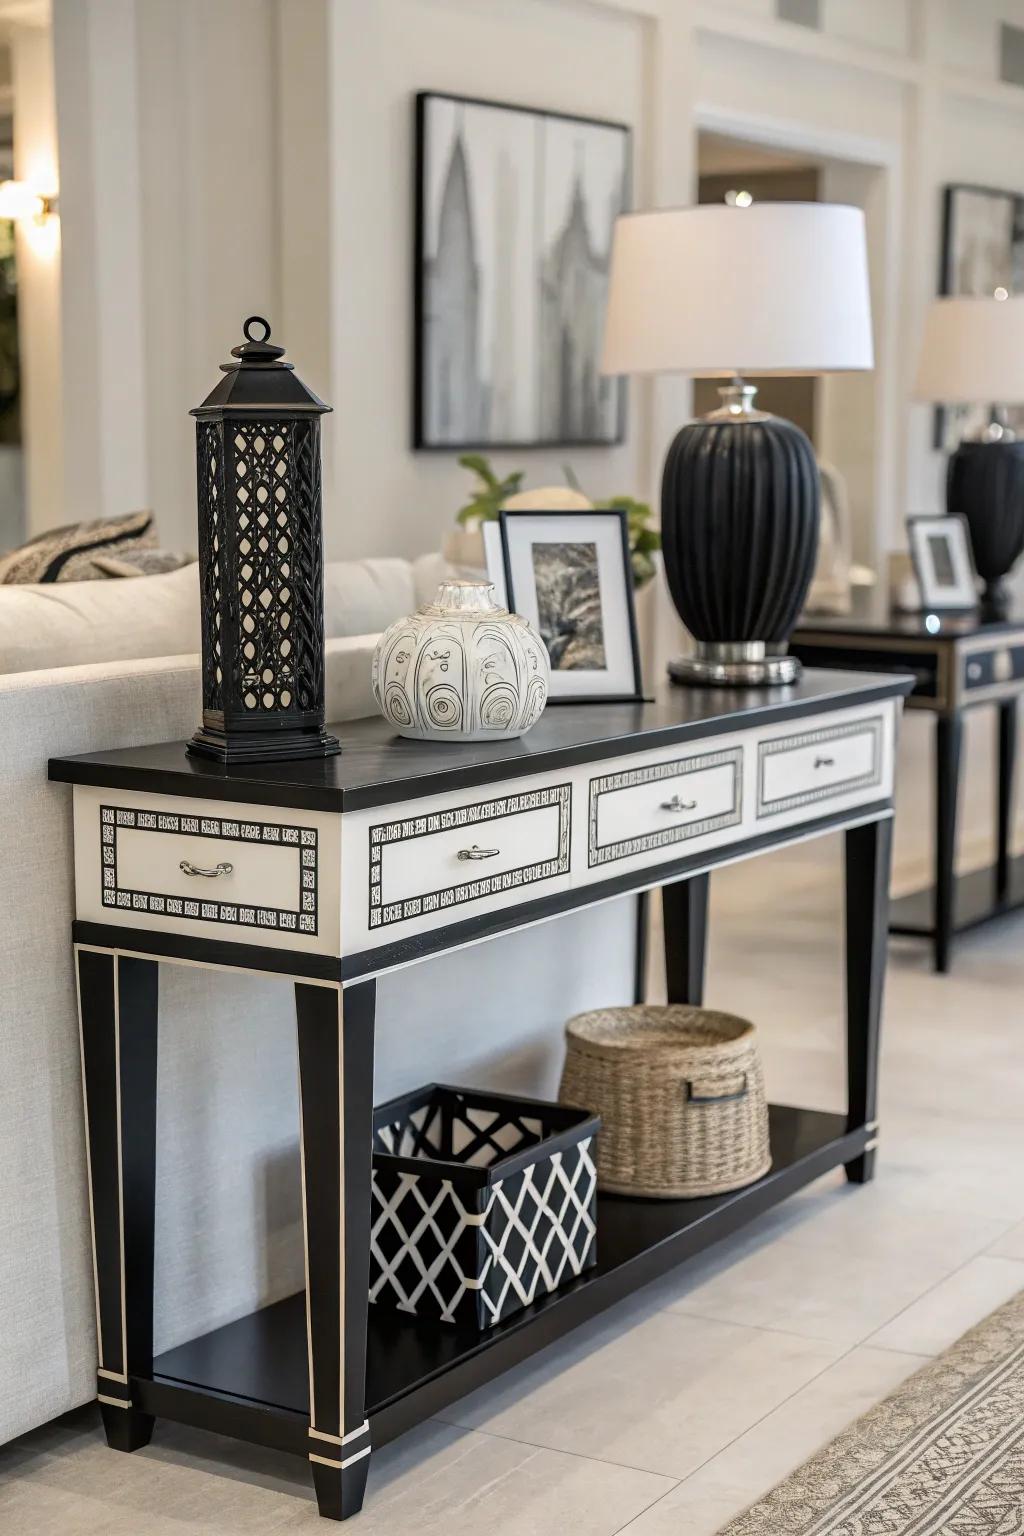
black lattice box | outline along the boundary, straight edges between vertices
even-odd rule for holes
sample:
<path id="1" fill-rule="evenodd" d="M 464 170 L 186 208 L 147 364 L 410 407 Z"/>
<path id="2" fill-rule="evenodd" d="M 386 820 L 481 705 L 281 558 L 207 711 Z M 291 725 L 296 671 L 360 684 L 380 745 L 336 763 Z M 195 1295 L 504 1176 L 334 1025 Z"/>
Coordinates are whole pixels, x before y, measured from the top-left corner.
<path id="1" fill-rule="evenodd" d="M 451 1323 L 470 1319 L 483 1329 L 577 1277 L 596 1262 L 596 1174 L 594 1141 L 601 1121 L 587 1112 L 536 1101 L 433 1084 L 375 1109 L 374 1115 L 370 1300 Z"/>

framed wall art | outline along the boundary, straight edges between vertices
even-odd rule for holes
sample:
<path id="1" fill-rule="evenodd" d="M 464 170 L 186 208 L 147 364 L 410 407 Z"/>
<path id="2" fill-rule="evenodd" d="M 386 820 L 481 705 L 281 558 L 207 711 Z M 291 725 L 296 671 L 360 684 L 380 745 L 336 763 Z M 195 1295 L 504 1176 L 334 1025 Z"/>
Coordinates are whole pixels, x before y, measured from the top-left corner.
<path id="1" fill-rule="evenodd" d="M 922 608 L 938 612 L 969 610 L 978 604 L 977 583 L 972 560 L 966 519 L 958 515 L 944 514 L 931 516 L 911 516 L 907 521 L 911 555 L 919 589 Z"/>
<path id="2" fill-rule="evenodd" d="M 631 147 L 630 129 L 620 124 L 428 92 L 416 96 L 416 164 L 413 443 L 419 449 L 610 445 L 624 440 L 625 383 L 600 374 L 600 360 L 612 232 L 616 217 L 628 207 Z"/>
<path id="3" fill-rule="evenodd" d="M 509 609 L 526 618 L 543 639 L 552 664 L 548 702 L 637 701 L 643 697 L 626 513 L 606 510 L 589 512 L 501 511 L 500 522 L 505 587 Z"/>
<path id="4" fill-rule="evenodd" d="M 1001 289 L 1007 294 L 1024 294 L 1024 194 L 964 184 L 952 184 L 944 189 L 939 292 L 943 295 L 994 296 Z M 937 406 L 935 414 L 935 446 L 951 453 L 965 436 L 986 425 L 989 417 L 988 404 Z M 1008 422 L 1019 434 L 1024 432 L 1024 406 L 1007 407 Z"/>

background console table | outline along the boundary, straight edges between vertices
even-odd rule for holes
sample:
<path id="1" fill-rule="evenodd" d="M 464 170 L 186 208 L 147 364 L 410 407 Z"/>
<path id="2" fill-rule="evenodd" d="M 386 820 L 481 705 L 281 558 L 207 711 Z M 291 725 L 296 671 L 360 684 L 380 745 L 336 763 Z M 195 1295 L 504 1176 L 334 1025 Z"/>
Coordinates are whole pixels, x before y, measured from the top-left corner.
<path id="1" fill-rule="evenodd" d="M 893 902 L 891 931 L 899 935 L 932 938 L 936 971 L 948 971 L 954 935 L 1024 904 L 1024 860 L 1012 858 L 1011 844 L 1019 700 L 1024 688 L 1024 616 L 986 622 L 977 611 L 965 614 L 894 613 L 879 594 L 860 595 L 850 616 L 809 620 L 796 631 L 789 648 L 809 666 L 849 666 L 864 670 L 914 674 L 914 684 L 907 707 L 927 710 L 936 716 L 935 755 L 935 870 L 933 886 Z M 955 869 L 964 712 L 984 704 L 995 704 L 998 711 L 998 760 L 995 865 L 957 878 Z"/>
<path id="2" fill-rule="evenodd" d="M 394 739 L 381 719 L 341 727 L 341 758 L 233 769 L 186 755 L 182 743 L 52 761 L 50 776 L 74 787 L 78 973 L 97 1294 L 99 1397 L 108 1443 L 127 1452 L 146 1443 L 161 1416 L 308 1456 L 321 1514 L 342 1519 L 360 1509 L 372 1445 L 382 1444 L 839 1164 L 856 1183 L 871 1178 L 874 1163 L 879 1025 L 885 958 L 895 736 L 907 678 L 811 672 L 794 688 L 730 693 L 666 687 L 656 703 L 552 708 L 522 741 L 449 747 Z M 485 1333 L 406 1317 L 368 1305 L 375 976 L 389 969 L 632 891 L 663 886 L 669 1001 L 701 1000 L 710 869 L 834 829 L 846 833 L 847 1115 L 771 1107 L 772 1171 L 753 1186 L 727 1195 L 679 1202 L 600 1198 L 597 1268 Z M 297 1016 L 306 1291 L 153 1358 L 153 1300 L 158 961 L 229 967 L 294 978 Z"/>

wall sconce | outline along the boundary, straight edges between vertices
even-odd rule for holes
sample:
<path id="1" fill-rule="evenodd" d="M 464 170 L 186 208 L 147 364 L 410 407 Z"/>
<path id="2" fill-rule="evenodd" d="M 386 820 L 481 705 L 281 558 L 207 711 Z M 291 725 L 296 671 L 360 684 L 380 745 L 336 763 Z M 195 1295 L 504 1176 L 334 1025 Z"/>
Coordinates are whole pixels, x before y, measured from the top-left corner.
<path id="1" fill-rule="evenodd" d="M 57 194 L 41 194 L 30 182 L 5 179 L 0 184 L 0 218 L 18 222 L 36 256 L 44 258 L 52 257 L 60 247 L 60 229 Z"/>
<path id="2" fill-rule="evenodd" d="M 0 219 L 43 221 L 57 213 L 57 195 L 43 195 L 27 182 L 12 180 L 0 181 Z"/>

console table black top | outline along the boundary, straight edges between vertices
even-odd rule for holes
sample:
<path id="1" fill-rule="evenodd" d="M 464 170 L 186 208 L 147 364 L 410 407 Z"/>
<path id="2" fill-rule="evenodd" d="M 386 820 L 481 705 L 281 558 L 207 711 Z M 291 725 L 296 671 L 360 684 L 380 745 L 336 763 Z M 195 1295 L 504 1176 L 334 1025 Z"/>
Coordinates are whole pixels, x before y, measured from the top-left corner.
<path id="1" fill-rule="evenodd" d="M 702 739 L 755 726 L 908 694 L 913 677 L 813 669 L 791 686 L 756 689 L 697 689 L 664 683 L 653 698 L 640 703 L 550 705 L 527 736 L 499 742 L 465 743 L 422 742 L 403 738 L 380 716 L 330 725 L 342 743 L 342 753 L 331 758 L 230 766 L 187 754 L 181 741 L 50 760 L 50 780 L 117 788 L 334 811 L 361 809 L 416 796 L 571 766 L 578 763 Z"/>
<path id="2" fill-rule="evenodd" d="M 854 592 L 851 612 L 847 615 L 807 614 L 803 616 L 793 638 L 796 643 L 809 634 L 830 634 L 854 637 L 867 636 L 893 640 L 958 641 L 989 634 L 995 639 L 1009 632 L 1024 628 L 1024 611 L 1012 612 L 1002 619 L 984 617 L 979 607 L 962 611 L 938 613 L 926 610 L 911 612 L 894 609 L 885 591 L 859 589 Z"/>

